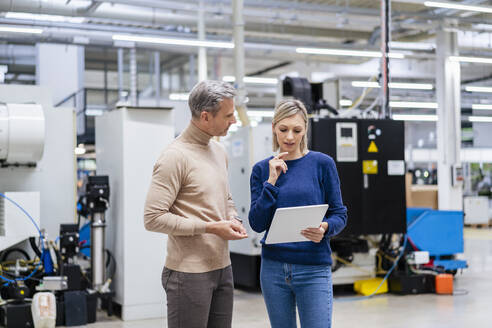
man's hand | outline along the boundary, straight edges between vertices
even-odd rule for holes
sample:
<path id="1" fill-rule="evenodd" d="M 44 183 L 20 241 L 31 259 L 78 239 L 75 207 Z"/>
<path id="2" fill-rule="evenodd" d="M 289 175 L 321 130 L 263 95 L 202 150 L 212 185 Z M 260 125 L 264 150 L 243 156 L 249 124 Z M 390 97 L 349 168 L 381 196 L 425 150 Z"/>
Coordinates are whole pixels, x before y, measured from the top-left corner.
<path id="1" fill-rule="evenodd" d="M 328 227 L 328 223 L 326 222 L 322 222 L 319 227 L 315 228 L 308 228 L 301 231 L 301 234 L 306 238 L 316 243 L 319 243 L 323 238 L 326 231 Z"/>
<path id="2" fill-rule="evenodd" d="M 246 231 L 243 226 L 235 221 L 220 221 L 216 222 L 211 222 L 207 223 L 206 229 L 206 233 L 211 233 L 215 234 L 225 240 L 236 240 L 243 239 L 247 237 Z"/>
<path id="3" fill-rule="evenodd" d="M 242 221 L 237 219 L 238 218 L 232 218 L 232 220 L 230 220 L 238 224 L 239 226 L 240 224 L 241 232 L 242 233 L 244 234 L 247 235 L 247 231 L 246 230 L 242 223 Z"/>

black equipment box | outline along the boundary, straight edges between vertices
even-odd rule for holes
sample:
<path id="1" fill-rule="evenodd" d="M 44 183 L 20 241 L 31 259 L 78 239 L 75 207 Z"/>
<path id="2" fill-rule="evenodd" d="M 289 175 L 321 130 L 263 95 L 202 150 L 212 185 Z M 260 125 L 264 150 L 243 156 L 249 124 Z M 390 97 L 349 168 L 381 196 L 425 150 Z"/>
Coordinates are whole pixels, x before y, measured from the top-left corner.
<path id="1" fill-rule="evenodd" d="M 389 279 L 389 288 L 390 292 L 405 295 L 410 294 L 435 293 L 435 276 L 431 274 L 404 275 L 403 275 L 392 274 Z"/>
<path id="2" fill-rule="evenodd" d="M 15 303 L 6 304 L 0 307 L 0 325 L 7 328 L 30 328 L 34 327 L 34 325 L 31 310 L 31 304 L 22 302 L 17 304 Z"/>
<path id="3" fill-rule="evenodd" d="M 310 122 L 310 149 L 327 154 L 333 158 L 336 164 L 340 180 L 343 203 L 348 207 L 348 220 L 347 225 L 341 235 L 351 235 L 393 233 L 406 233 L 405 167 L 404 156 L 404 122 L 391 120 L 313 118 Z"/>

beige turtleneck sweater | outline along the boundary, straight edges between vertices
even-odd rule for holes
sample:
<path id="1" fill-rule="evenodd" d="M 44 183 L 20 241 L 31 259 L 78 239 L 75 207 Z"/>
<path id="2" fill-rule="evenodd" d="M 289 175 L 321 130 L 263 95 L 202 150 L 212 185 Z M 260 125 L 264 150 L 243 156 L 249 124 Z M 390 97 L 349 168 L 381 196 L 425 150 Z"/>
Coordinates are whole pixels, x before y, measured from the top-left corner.
<path id="1" fill-rule="evenodd" d="M 194 273 L 206 272 L 223 268 L 230 265 L 230 259 L 227 241 L 212 233 L 205 233 L 206 222 L 229 220 L 237 215 L 229 190 L 227 167 L 227 156 L 224 148 L 209 135 L 191 123 L 183 133 L 172 142 L 161 154 L 154 167 L 151 184 L 147 196 L 144 212 L 144 225 L 147 230 L 168 234 L 166 267 L 176 271 Z"/>

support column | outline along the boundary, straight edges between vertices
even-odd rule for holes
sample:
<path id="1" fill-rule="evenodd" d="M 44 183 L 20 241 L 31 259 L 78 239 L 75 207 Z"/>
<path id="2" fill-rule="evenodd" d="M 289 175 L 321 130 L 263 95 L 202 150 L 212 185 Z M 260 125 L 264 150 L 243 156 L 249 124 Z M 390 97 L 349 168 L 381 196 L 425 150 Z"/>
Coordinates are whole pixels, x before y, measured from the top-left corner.
<path id="1" fill-rule="evenodd" d="M 74 101 L 63 103 L 62 106 L 76 107 L 77 114 L 77 135 L 85 134 L 85 116 L 81 113 L 84 109 L 84 73 L 85 69 L 84 50 L 82 46 L 41 43 L 40 43 L 36 45 L 36 84 L 49 87 L 52 97 L 53 104 L 57 104 L 71 95 L 74 95 Z"/>
<path id="2" fill-rule="evenodd" d="M 198 80 L 199 82 L 207 79 L 207 66 L 206 47 L 199 47 L 198 52 Z M 200 41 L 205 41 L 205 33 L 204 4 L 204 0 L 199 0 L 198 23 L 198 37 Z"/>
<path id="3" fill-rule="evenodd" d="M 458 48 L 457 33 L 449 31 L 441 30 L 437 32 L 436 67 L 436 92 L 438 105 L 437 114 L 438 118 L 437 122 L 438 178 L 438 205 L 440 210 L 462 210 L 462 189 L 461 185 L 453 185 L 452 180 L 452 169 L 454 165 L 460 165 L 461 133 L 461 110 L 460 87 L 460 63 L 456 62 L 450 61 L 449 57 L 459 55 Z"/>

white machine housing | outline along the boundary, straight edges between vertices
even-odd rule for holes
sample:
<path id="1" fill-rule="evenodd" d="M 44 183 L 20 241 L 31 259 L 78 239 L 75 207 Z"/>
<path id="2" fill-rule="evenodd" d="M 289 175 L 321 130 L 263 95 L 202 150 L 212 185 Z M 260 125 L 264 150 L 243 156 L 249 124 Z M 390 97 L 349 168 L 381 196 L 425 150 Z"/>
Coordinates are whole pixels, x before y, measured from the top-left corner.
<path id="1" fill-rule="evenodd" d="M 123 320 L 135 320 L 165 317 L 166 311 L 165 295 L 159 278 L 166 259 L 167 235 L 145 231 L 143 218 L 145 201 L 150 184 L 154 165 L 163 149 L 174 139 L 174 109 L 159 107 L 121 107 L 96 117 L 96 145 L 97 175 L 109 175 L 110 189 L 110 206 L 106 215 L 106 246 L 113 254 L 118 264 L 113 282 L 115 296 L 114 301 L 121 305 L 121 316 Z"/>
<path id="2" fill-rule="evenodd" d="M 0 160 L 8 164 L 30 164 L 38 162 L 42 157 L 44 149 L 45 129 L 45 120 L 42 106 L 38 104 L 11 104 L 0 104 Z"/>
<path id="3" fill-rule="evenodd" d="M 76 164 L 74 151 L 76 142 L 75 127 L 75 114 L 72 107 L 54 108 L 52 104 L 51 90 L 45 87 L 21 85 L 0 85 L 0 98 L 4 105 L 0 105 L 1 111 L 0 117 L 1 127 L 0 137 L 2 145 L 2 164 L 37 164 L 35 165 L 0 165 L 0 192 L 37 193 L 36 207 L 31 204 L 35 201 L 30 198 L 15 198 L 19 205 L 28 210 L 30 214 L 45 231 L 48 238 L 53 239 L 58 236 L 61 223 L 73 223 L 76 219 Z M 7 212 L 4 218 L 5 227 L 9 227 L 13 224 L 20 230 L 25 230 L 25 235 L 22 239 L 16 234 L 12 235 L 9 229 L 5 229 L 5 235 L 0 236 L 0 244 L 2 248 L 14 244 L 13 240 L 20 241 L 30 236 L 39 234 L 35 229 L 33 224 L 18 208 L 13 209 Z"/>

